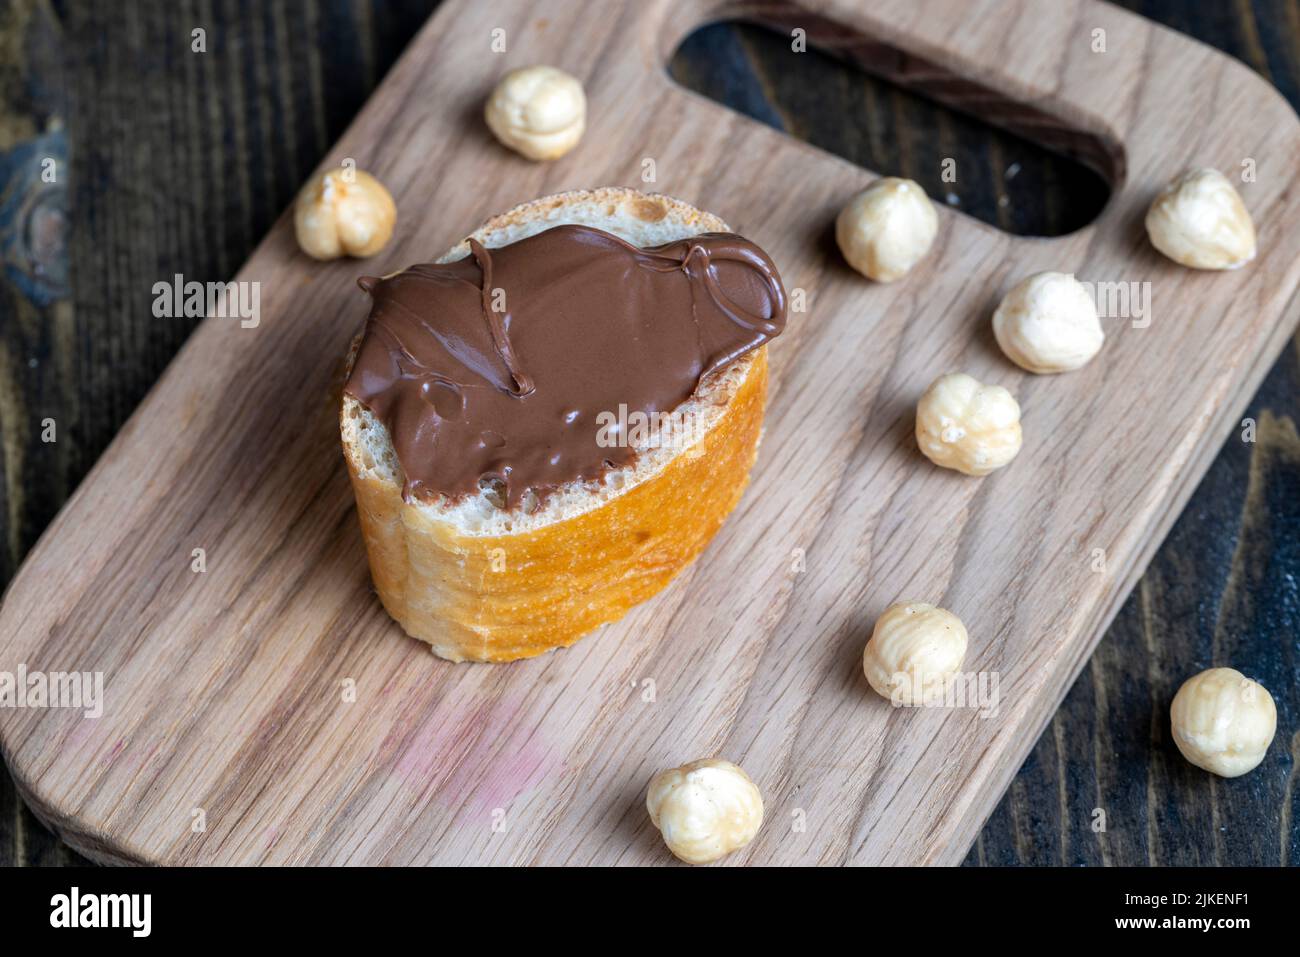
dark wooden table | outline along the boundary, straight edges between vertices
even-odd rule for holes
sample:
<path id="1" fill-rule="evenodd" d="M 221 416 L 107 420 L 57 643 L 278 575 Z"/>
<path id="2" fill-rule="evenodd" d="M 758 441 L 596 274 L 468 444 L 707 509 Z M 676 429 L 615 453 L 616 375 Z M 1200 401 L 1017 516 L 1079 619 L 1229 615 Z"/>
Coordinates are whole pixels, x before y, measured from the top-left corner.
<path id="1" fill-rule="evenodd" d="M 48 0 L 0 0 L 0 469 L 0 583 L 4 583 L 191 331 L 187 320 L 158 320 L 151 315 L 152 284 L 176 273 L 214 279 L 231 277 L 436 4 L 430 0 L 307 0 L 285 3 L 220 0 L 111 4 Z M 1300 340 L 1293 339 L 1248 408 L 1254 439 L 1231 438 L 970 852 L 969 864 L 1289 864 L 1300 860 L 1300 792 L 1295 786 L 1300 720 Z M 688 38 L 669 66 L 678 81 L 873 170 L 916 178 L 935 196 L 1010 231 L 1043 235 L 1066 233 L 1090 221 L 1105 201 L 1108 186 L 1091 171 L 892 88 L 816 53 L 792 59 L 788 40 L 749 26 L 715 25 Z M 1223 782 L 1185 764 L 1169 739 L 1168 702 L 1184 677 L 1215 664 L 1230 664 L 1261 680 L 1278 701 L 1279 732 L 1265 764 L 1243 779 Z M 1300 7 L 1295 0 L 1130 2 L 1124 5 L 1239 57 L 1300 105 Z M 81 860 L 31 818 L 6 774 L 0 775 L 0 864 L 67 864 Z M 959 189 L 940 182 L 939 163 L 956 156 L 964 181 Z M 206 54 L 191 54 L 192 29 L 206 30 Z M 54 158 L 55 183 L 41 180 L 43 159 Z M 47 419 L 55 422 L 56 442 L 42 441 Z"/>

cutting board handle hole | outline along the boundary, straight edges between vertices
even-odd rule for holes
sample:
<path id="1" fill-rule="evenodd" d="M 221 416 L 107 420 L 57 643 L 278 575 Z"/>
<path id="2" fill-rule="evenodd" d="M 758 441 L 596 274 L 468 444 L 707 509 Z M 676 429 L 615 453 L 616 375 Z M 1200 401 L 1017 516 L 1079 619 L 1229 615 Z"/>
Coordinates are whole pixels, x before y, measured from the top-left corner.
<path id="1" fill-rule="evenodd" d="M 687 34 L 676 46 L 667 66 L 673 81 L 723 105 L 874 172 L 915 178 L 937 202 L 946 203 L 1002 231 L 1023 236 L 1054 237 L 1073 232 L 1093 223 L 1124 178 L 1123 146 L 1109 137 L 1069 126 L 1065 121 L 1028 104 L 1016 102 L 934 64 L 840 26 L 801 12 L 796 20 L 806 31 L 806 51 L 795 52 L 791 32 L 778 23 L 734 19 L 708 23 Z M 856 108 L 848 114 L 828 115 L 822 106 L 822 90 L 856 90 Z"/>

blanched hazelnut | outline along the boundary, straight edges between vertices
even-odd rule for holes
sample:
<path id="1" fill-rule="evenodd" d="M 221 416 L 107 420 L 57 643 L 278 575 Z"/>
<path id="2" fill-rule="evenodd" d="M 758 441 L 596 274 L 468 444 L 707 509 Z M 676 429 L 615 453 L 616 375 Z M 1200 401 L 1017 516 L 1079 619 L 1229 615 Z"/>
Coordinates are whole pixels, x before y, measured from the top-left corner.
<path id="1" fill-rule="evenodd" d="M 901 278 L 928 252 L 937 234 L 938 218 L 933 205 L 919 184 L 903 178 L 882 178 L 854 198 L 840 213 L 836 222 L 836 239 L 842 254 L 855 270 L 878 282 L 887 283 Z"/>
<path id="2" fill-rule="evenodd" d="M 711 863 L 747 845 L 757 833 L 763 821 L 763 803 L 757 787 L 739 766 L 720 759 L 704 759 L 658 773 L 650 783 L 646 803 L 652 822 L 660 831 L 669 850 L 681 860 L 694 864 Z"/>
<path id="3" fill-rule="evenodd" d="M 993 328 L 998 344 L 1010 360 L 1028 371 L 1036 373 L 1055 373 L 1077 369 L 1085 364 L 1100 350 L 1104 336 L 1093 299 L 1073 275 L 1056 272 L 1043 272 L 1022 280 L 1005 296 L 993 316 Z"/>
<path id="4" fill-rule="evenodd" d="M 294 221 L 297 240 L 304 252 L 317 260 L 330 260 L 345 255 L 362 258 L 377 254 L 391 238 L 396 218 L 396 209 L 391 195 L 377 179 L 362 170 L 334 169 L 308 182 L 299 193 L 295 205 Z"/>
<path id="5" fill-rule="evenodd" d="M 965 373 L 953 373 L 938 377 L 918 402 L 915 433 L 920 450 L 935 464 L 974 476 L 982 476 L 1009 463 L 1020 450 L 1022 439 L 1019 404 L 1006 389 L 996 385 L 984 385 Z"/>
<path id="6" fill-rule="evenodd" d="M 1196 269 L 1219 270 L 1237 268 L 1254 258 L 1256 251 L 1256 236 L 1252 220 L 1238 193 L 1228 179 L 1215 169 L 1199 169 L 1185 173 L 1165 187 L 1149 207 L 1145 222 L 1150 241 L 1162 253 L 1176 262 Z"/>
<path id="7" fill-rule="evenodd" d="M 1222 777 L 1235 777 L 1245 774 L 1261 763 L 1275 734 L 1277 715 L 1274 700 L 1265 688 L 1231 668 L 1214 668 L 1202 672 L 1187 680 L 1177 692 L 1170 709 L 1173 736 L 1178 749 L 1190 763 Z"/>
<path id="8" fill-rule="evenodd" d="M 486 122 L 496 137 L 505 145 L 533 160 L 550 160 L 562 156 L 575 146 L 585 130 L 586 98 L 580 81 L 568 73 L 553 67 L 540 65 L 513 70 L 501 79 L 488 101 L 485 110 Z"/>
<path id="9" fill-rule="evenodd" d="M 907 601 L 893 604 L 879 617 L 863 654 L 863 669 L 870 686 L 882 696 L 897 704 L 918 705 L 943 690 L 949 678 L 959 672 L 967 650 L 968 636 L 963 623 L 949 611 L 927 603 Z"/>

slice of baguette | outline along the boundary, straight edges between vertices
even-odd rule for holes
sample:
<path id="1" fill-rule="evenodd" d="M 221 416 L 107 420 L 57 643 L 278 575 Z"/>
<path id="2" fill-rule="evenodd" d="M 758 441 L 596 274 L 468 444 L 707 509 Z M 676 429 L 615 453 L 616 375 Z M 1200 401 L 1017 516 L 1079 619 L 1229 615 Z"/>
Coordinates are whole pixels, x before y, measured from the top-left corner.
<path id="1" fill-rule="evenodd" d="M 500 508 L 491 489 L 458 501 L 404 502 L 403 477 L 385 426 L 354 398 L 345 394 L 339 424 L 375 587 L 385 608 L 409 635 L 429 643 L 436 654 L 449 660 L 510 661 L 568 645 L 657 593 L 702 551 L 741 496 L 756 455 L 766 396 L 766 346 L 748 353 L 702 382 L 695 395 L 675 411 L 692 424 L 687 441 L 662 441 L 641 450 L 630 466 L 608 472 L 600 482 L 569 484 L 538 501 L 529 495 L 513 512 Z M 605 230 L 643 248 L 727 227 L 720 219 L 672 198 L 617 187 L 565 193 L 528 202 L 488 221 L 472 235 L 487 248 L 505 245 L 560 224 L 577 223 Z M 455 261 L 469 254 L 468 239 L 453 247 L 439 262 Z"/>

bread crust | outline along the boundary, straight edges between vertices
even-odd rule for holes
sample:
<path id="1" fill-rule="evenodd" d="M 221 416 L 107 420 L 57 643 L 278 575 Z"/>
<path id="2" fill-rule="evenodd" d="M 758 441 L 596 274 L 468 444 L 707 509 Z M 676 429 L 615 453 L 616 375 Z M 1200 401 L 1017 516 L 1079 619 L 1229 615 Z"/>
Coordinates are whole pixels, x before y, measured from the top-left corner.
<path id="1" fill-rule="evenodd" d="M 722 412 L 695 445 L 676 451 L 664 467 L 597 506 L 572 517 L 508 534 L 466 534 L 426 505 L 403 501 L 400 482 L 367 466 L 364 450 L 349 438 L 348 417 L 356 412 L 356 402 L 345 396 L 341 422 L 344 450 L 375 587 L 386 610 L 409 635 L 429 643 L 436 655 L 454 661 L 508 662 L 566 646 L 656 594 L 701 553 L 741 497 L 756 456 L 765 406 L 767 375 L 766 346 L 737 361 L 748 368 Z M 630 190 L 604 190 L 543 198 L 493 219 L 474 235 L 488 234 L 541 213 L 549 216 L 574 197 L 587 204 L 594 198 L 664 204 L 696 232 L 718 228 L 716 219 L 665 197 L 647 197 Z"/>

